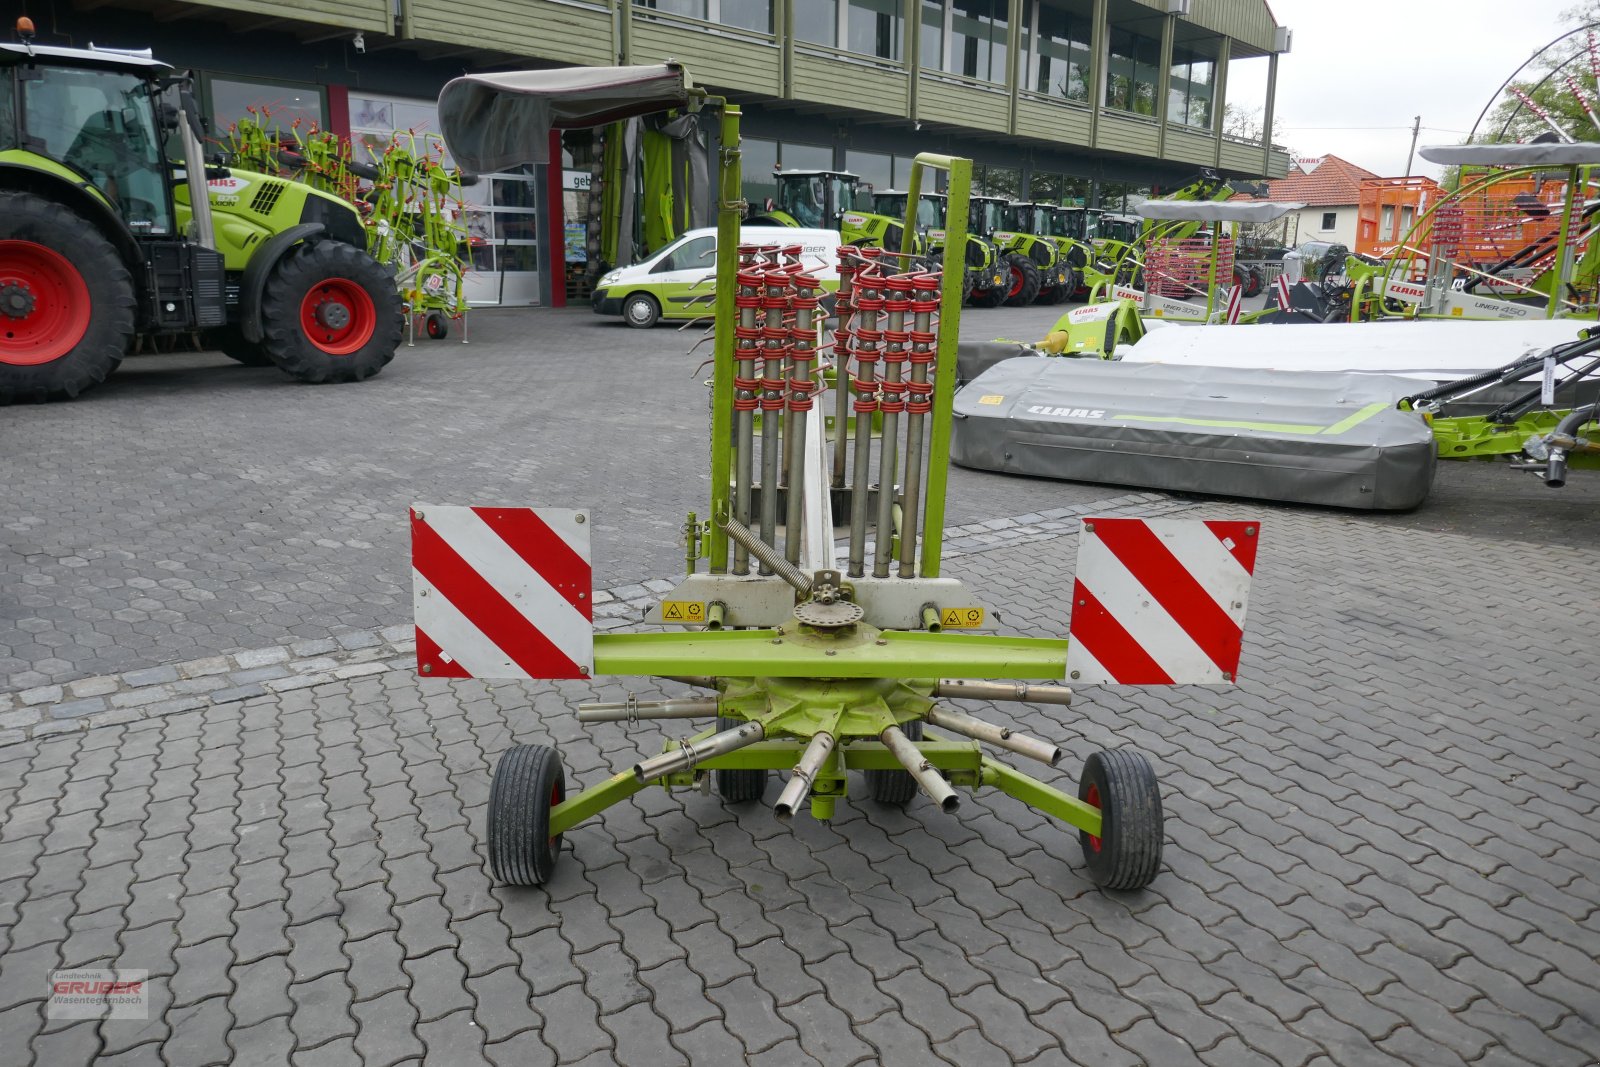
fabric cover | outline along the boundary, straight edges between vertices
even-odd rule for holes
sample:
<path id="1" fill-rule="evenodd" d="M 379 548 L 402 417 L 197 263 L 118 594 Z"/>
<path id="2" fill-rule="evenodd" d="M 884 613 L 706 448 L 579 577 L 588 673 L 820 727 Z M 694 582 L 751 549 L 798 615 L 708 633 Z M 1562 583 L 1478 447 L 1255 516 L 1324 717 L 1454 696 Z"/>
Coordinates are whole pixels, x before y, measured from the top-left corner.
<path id="1" fill-rule="evenodd" d="M 1574 143 L 1480 144 L 1445 146 L 1429 146 L 1419 149 L 1421 156 L 1428 161 L 1444 165 L 1486 165 L 1511 167 L 1593 165 L 1600 164 L 1600 142 L 1578 142 Z"/>
<path id="2" fill-rule="evenodd" d="M 685 69 L 673 63 L 647 66 L 576 68 L 467 75 L 450 81 L 441 92 L 438 103 L 441 132 L 458 165 L 473 173 L 497 173 L 528 163 L 547 163 L 550 129 L 585 128 L 685 105 L 689 98 Z"/>
<path id="3" fill-rule="evenodd" d="M 1147 200 L 1134 208 L 1143 218 L 1167 220 L 1235 223 L 1262 223 L 1274 221 L 1287 213 L 1306 206 L 1299 202 L 1239 201 L 1216 202 L 1161 200 Z"/>
<path id="4" fill-rule="evenodd" d="M 1430 429 L 1419 415 L 1394 409 L 1398 400 L 1417 390 L 1413 379 L 1376 375 L 1180 367 L 1044 357 L 1018 357 L 993 366 L 957 393 L 951 455 L 959 465 L 1000 472 L 1205 494 L 1379 510 L 1411 509 L 1422 502 L 1432 485 L 1436 447 Z"/>

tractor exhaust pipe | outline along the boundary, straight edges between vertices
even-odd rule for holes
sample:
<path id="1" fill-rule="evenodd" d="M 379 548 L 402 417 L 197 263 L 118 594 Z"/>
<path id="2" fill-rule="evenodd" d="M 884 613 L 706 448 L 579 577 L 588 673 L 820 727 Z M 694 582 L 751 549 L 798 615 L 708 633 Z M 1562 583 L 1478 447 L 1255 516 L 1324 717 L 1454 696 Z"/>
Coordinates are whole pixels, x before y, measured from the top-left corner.
<path id="1" fill-rule="evenodd" d="M 582 723 L 616 721 L 634 722 L 641 719 L 681 719 L 714 716 L 718 709 L 718 701 L 713 699 L 672 699 L 642 702 L 632 700 L 612 703 L 591 703 L 579 705 L 576 718 Z"/>
<path id="2" fill-rule="evenodd" d="M 1011 701 L 1064 706 L 1070 705 L 1073 694 L 1071 689 L 1063 686 L 1044 685 L 1008 684 L 969 681 L 958 679 L 941 679 L 936 685 L 931 695 L 950 698 L 996 701 Z"/>
<path id="3" fill-rule="evenodd" d="M 775 804 L 774 812 L 777 818 L 784 821 L 791 819 L 796 809 L 803 803 L 810 792 L 817 772 L 833 750 L 835 741 L 833 736 L 825 732 L 820 732 L 814 735 L 793 770 L 789 781 Z"/>
<path id="4" fill-rule="evenodd" d="M 642 761 L 633 767 L 633 773 L 640 782 L 648 782 L 687 770 L 704 760 L 734 751 L 762 740 L 766 734 L 763 725 L 757 722 L 746 722 L 738 727 L 722 731 L 696 743 L 680 742 L 678 748 Z"/>
<path id="5" fill-rule="evenodd" d="M 951 710 L 935 707 L 923 716 L 928 723 L 1044 763 L 1054 767 L 1062 757 L 1062 751 L 1059 747 L 1028 735 L 1015 733 L 1008 728 L 994 724 Z"/>
<path id="6" fill-rule="evenodd" d="M 890 725 L 879 735 L 882 742 L 916 781 L 921 790 L 946 814 L 953 814 L 959 809 L 960 801 L 954 790 L 938 771 L 923 756 L 914 743 L 910 741 L 898 726 Z"/>

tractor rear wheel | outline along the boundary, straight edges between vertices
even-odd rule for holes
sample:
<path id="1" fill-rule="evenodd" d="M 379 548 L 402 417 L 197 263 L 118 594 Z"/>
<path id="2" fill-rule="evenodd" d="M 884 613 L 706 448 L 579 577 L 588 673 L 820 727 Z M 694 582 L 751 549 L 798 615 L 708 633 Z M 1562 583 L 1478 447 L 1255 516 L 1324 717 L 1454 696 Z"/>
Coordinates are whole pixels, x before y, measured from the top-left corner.
<path id="1" fill-rule="evenodd" d="M 1042 276 L 1036 263 L 1029 257 L 1021 253 L 1009 253 L 1005 258 L 1005 265 L 1008 269 L 1009 287 L 1004 301 L 1007 306 L 1019 307 L 1031 304 L 1038 295 L 1042 284 Z"/>
<path id="2" fill-rule="evenodd" d="M 970 294 L 970 302 L 974 307 L 987 308 L 997 308 L 1005 302 L 1007 294 L 1006 288 L 1002 285 L 989 289 L 973 289 Z"/>
<path id="3" fill-rule="evenodd" d="M 873 800 L 880 803 L 902 805 L 908 803 L 918 792 L 917 782 L 910 773 L 902 770 L 868 770 L 863 772 Z M 910 741 L 919 741 L 923 739 L 923 720 L 915 720 L 901 725 L 901 730 Z"/>
<path id="4" fill-rule="evenodd" d="M 1081 830 L 1079 835 L 1091 879 L 1105 889 L 1134 890 L 1146 887 L 1159 872 L 1165 824 L 1156 773 L 1142 754 L 1127 747 L 1097 751 L 1089 756 L 1079 783 L 1079 799 L 1102 811 L 1101 835 L 1093 836 Z"/>
<path id="5" fill-rule="evenodd" d="M 260 343 L 247 340 L 238 326 L 229 326 L 217 331 L 208 338 L 209 342 L 225 355 L 246 366 L 259 367 L 273 366 L 273 362 L 264 352 Z"/>
<path id="6" fill-rule="evenodd" d="M 761 800 L 765 793 L 770 773 L 763 769 L 748 770 L 718 770 L 714 772 L 717 791 L 724 800 L 733 803 L 741 803 Z M 717 722 L 719 730 L 735 729 L 744 723 L 743 719 L 719 716 Z"/>
<path id="7" fill-rule="evenodd" d="M 282 370 L 301 381 L 316 383 L 361 381 L 378 373 L 392 360 L 403 333 L 403 310 L 395 282 L 387 270 L 364 251 L 336 240 L 295 247 L 276 265 L 267 281 L 262 303 L 263 352 Z"/>
<path id="8" fill-rule="evenodd" d="M 135 332 L 135 294 L 132 276 L 113 245 L 96 227 L 66 207 L 31 193 L 0 192 L 0 404 L 76 397 L 111 374 L 128 351 Z"/>
<path id="9" fill-rule="evenodd" d="M 496 880 L 510 885 L 533 886 L 549 881 L 558 857 L 563 835 L 549 833 L 551 809 L 565 799 L 564 771 L 555 748 L 543 745 L 514 745 L 501 756 L 493 773 L 487 813 L 486 837 L 491 872 Z"/>

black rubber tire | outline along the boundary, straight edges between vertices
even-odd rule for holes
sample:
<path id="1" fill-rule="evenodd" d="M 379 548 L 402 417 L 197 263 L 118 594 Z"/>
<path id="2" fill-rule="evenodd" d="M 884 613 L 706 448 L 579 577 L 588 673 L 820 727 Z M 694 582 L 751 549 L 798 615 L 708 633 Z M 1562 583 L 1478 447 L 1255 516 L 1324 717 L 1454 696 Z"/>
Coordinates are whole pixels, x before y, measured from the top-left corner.
<path id="1" fill-rule="evenodd" d="M 515 745 L 502 755 L 493 773 L 487 816 L 487 841 L 490 871 L 495 879 L 508 885 L 529 886 L 541 885 L 550 879 L 559 854 L 562 835 L 549 836 L 551 807 L 565 799 L 564 771 L 555 748 L 544 745 Z"/>
<path id="2" fill-rule="evenodd" d="M 761 800 L 765 794 L 771 772 L 764 769 L 751 770 L 718 770 L 714 772 L 717 791 L 724 800 L 733 803 L 745 803 Z M 743 719 L 719 716 L 717 722 L 719 730 L 735 729 L 744 723 Z"/>
<path id="3" fill-rule="evenodd" d="M 246 366 L 259 367 L 273 366 L 273 362 L 264 352 L 260 343 L 247 340 L 237 326 L 229 326 L 213 332 L 206 340 L 226 356 Z"/>
<path id="4" fill-rule="evenodd" d="M 1096 751 L 1088 757 L 1079 784 L 1079 799 L 1100 805 L 1103 823 L 1098 842 L 1084 831 L 1079 834 L 1090 878 L 1101 887 L 1116 890 L 1137 890 L 1149 885 L 1159 871 L 1164 834 L 1164 822 L 1158 782 L 1154 770 L 1142 754 L 1132 749 L 1121 748 Z"/>
<path id="5" fill-rule="evenodd" d="M 640 329 L 652 328 L 660 318 L 660 305 L 650 294 L 640 292 L 631 294 L 623 301 L 622 316 L 628 326 Z"/>
<path id="6" fill-rule="evenodd" d="M 863 772 L 871 798 L 879 803 L 901 805 L 908 803 L 918 792 L 917 783 L 910 773 L 902 770 L 868 770 Z M 902 732 L 912 741 L 920 741 L 923 737 L 923 721 L 915 720 L 901 725 Z"/>
<path id="7" fill-rule="evenodd" d="M 1041 291 L 1037 302 L 1046 305 L 1059 305 L 1070 300 L 1077 290 L 1079 283 L 1078 271 L 1068 266 L 1064 271 L 1062 283 Z"/>
<path id="8" fill-rule="evenodd" d="M 430 312 L 425 318 L 425 333 L 432 340 L 443 340 L 449 336 L 449 319 L 439 312 Z"/>
<path id="9" fill-rule="evenodd" d="M 972 306 L 982 308 L 998 308 L 1005 302 L 1007 290 L 1002 286 L 997 286 L 991 289 L 973 289 L 969 298 Z"/>
<path id="10" fill-rule="evenodd" d="M 1037 298 L 1042 284 L 1042 276 L 1036 263 L 1025 254 L 1013 252 L 1006 255 L 1005 264 L 1009 270 L 1009 285 L 1017 290 L 1013 295 L 1009 288 L 1003 302 L 1008 306 L 1017 307 L 1029 306 Z M 1020 288 L 1016 288 L 1020 276 Z"/>
<path id="11" fill-rule="evenodd" d="M 0 404 L 73 398 L 102 381 L 113 372 L 130 349 L 134 337 L 136 297 L 132 275 L 111 242 L 94 225 L 61 204 L 30 193 L 0 191 L 0 241 L 22 241 L 40 245 L 60 255 L 79 274 L 90 295 L 90 320 L 83 336 L 71 350 L 47 363 L 24 366 L 0 362 Z M 0 320 L 0 333 L 5 330 L 5 320 Z"/>
<path id="12" fill-rule="evenodd" d="M 275 265 L 266 283 L 262 304 L 263 350 L 278 368 L 300 381 L 317 384 L 355 382 L 377 375 L 393 358 L 404 333 L 403 306 L 392 274 L 363 250 L 339 241 L 327 240 L 294 248 Z M 358 350 L 345 355 L 332 355 L 313 344 L 301 324 L 301 303 L 314 288 L 334 279 L 346 279 L 360 287 L 371 301 L 374 318 L 372 335 Z"/>
<path id="13" fill-rule="evenodd" d="M 1256 297 L 1262 292 L 1264 285 L 1261 273 L 1253 267 L 1247 270 L 1246 287 L 1244 293 L 1245 297 Z"/>

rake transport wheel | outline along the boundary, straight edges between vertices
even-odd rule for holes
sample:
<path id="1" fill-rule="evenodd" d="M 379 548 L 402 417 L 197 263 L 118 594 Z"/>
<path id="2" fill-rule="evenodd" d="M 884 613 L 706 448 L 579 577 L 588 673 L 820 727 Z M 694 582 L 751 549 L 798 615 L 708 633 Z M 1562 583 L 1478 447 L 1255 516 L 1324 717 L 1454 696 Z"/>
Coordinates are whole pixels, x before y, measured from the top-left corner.
<path id="1" fill-rule="evenodd" d="M 1011 253 L 1006 256 L 1004 265 L 1007 269 L 1006 295 L 1003 302 L 1008 306 L 1020 307 L 1032 304 L 1037 297 L 1042 286 L 1043 278 L 1038 266 L 1032 259 L 1021 253 Z"/>
<path id="2" fill-rule="evenodd" d="M 764 769 L 748 770 L 718 770 L 714 772 L 717 791 L 724 800 L 734 803 L 752 802 L 762 799 L 766 790 L 770 772 Z M 717 722 L 718 730 L 727 730 L 736 728 L 744 723 L 743 719 L 719 716 Z"/>
<path id="3" fill-rule="evenodd" d="M 343 242 L 329 240 L 293 248 L 275 267 L 266 284 L 262 304 L 263 351 L 279 367 L 294 378 L 311 383 L 354 382 L 373 376 L 392 360 L 404 330 L 402 303 L 390 273 L 367 253 Z"/>
<path id="4" fill-rule="evenodd" d="M 438 312 L 430 312 L 425 319 L 425 331 L 428 338 L 435 340 L 442 340 L 448 337 L 449 331 L 449 320 L 442 314 Z"/>
<path id="5" fill-rule="evenodd" d="M 1162 806 L 1156 774 L 1145 757 L 1135 750 L 1122 748 L 1097 751 L 1088 757 L 1079 784 L 1079 799 L 1102 810 L 1102 834 L 1096 838 L 1080 830 L 1080 839 L 1091 879 L 1104 888 L 1120 890 L 1144 889 L 1159 871 L 1164 833 Z"/>
<path id="6" fill-rule="evenodd" d="M 66 207 L 29 193 L 0 192 L 0 404 L 74 397 L 105 379 L 118 365 L 131 346 L 135 325 L 135 293 L 132 277 L 111 242 L 96 227 Z"/>
<path id="7" fill-rule="evenodd" d="M 869 788 L 869 794 L 874 801 L 887 804 L 904 805 L 914 797 L 918 790 L 916 781 L 909 772 L 901 770 L 867 770 L 863 772 Z M 901 729 L 909 740 L 920 741 L 923 737 L 923 721 L 917 720 L 902 724 Z"/>
<path id="8" fill-rule="evenodd" d="M 549 834 L 551 809 L 565 799 L 565 775 L 555 748 L 543 745 L 515 745 L 502 755 L 493 774 L 487 814 L 487 840 L 491 873 L 500 882 L 521 887 L 544 884 L 551 876 L 558 857 L 562 836 Z"/>

